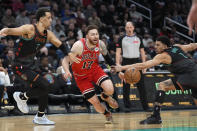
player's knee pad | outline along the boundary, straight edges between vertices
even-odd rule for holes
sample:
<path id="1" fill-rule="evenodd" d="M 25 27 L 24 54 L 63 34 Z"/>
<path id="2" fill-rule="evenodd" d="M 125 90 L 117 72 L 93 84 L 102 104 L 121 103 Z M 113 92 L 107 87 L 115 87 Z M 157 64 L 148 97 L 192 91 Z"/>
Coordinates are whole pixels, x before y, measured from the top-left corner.
<path id="1" fill-rule="evenodd" d="M 87 99 L 87 100 L 91 98 L 96 94 L 95 91 L 92 91 L 84 94 L 85 99 Z"/>
<path id="2" fill-rule="evenodd" d="M 155 98 L 155 102 L 161 103 L 161 105 L 164 101 L 165 97 L 165 91 L 161 90 L 157 90 Z"/>

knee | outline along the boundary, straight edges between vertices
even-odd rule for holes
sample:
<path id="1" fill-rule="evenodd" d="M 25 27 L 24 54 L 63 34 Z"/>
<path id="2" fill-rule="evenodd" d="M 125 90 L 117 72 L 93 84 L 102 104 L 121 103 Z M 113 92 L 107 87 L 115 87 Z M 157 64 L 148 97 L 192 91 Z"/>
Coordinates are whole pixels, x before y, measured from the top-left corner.
<path id="1" fill-rule="evenodd" d="M 104 92 L 108 95 L 113 95 L 114 91 L 114 87 L 111 81 L 108 81 L 108 82 L 102 85 L 102 87 L 104 90 Z"/>
<path id="2" fill-rule="evenodd" d="M 162 82 L 160 82 L 157 90 L 166 91 L 167 91 L 165 87 L 165 84 Z"/>
<path id="3" fill-rule="evenodd" d="M 51 86 L 47 80 L 40 76 L 39 76 L 37 80 L 36 79 L 35 83 L 37 87 L 42 89 L 45 93 L 48 93 Z"/>

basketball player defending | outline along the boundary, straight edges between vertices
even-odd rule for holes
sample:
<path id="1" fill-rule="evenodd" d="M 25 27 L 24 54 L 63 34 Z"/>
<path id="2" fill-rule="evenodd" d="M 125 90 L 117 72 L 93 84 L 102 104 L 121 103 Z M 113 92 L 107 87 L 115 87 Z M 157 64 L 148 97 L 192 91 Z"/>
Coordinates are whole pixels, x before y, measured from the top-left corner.
<path id="1" fill-rule="evenodd" d="M 16 92 L 13 95 L 13 96 L 15 100 L 20 111 L 24 113 L 28 113 L 29 110 L 27 104 L 27 100 L 32 97 L 37 96 L 38 98 L 38 112 L 35 117 L 33 121 L 36 124 L 54 124 L 54 122 L 47 119 L 44 113 L 48 103 L 48 93 L 50 86 L 50 85 L 47 80 L 37 73 L 33 71 L 35 64 L 34 58 L 36 54 L 41 48 L 45 46 L 46 41 L 48 40 L 53 44 L 60 49 L 61 49 L 65 56 L 69 56 L 71 60 L 76 61 L 74 62 L 79 62 L 79 59 L 73 56 L 70 52 L 69 48 L 62 44 L 60 40 L 59 41 L 51 31 L 47 30 L 50 26 L 52 21 L 50 10 L 47 8 L 39 8 L 36 14 L 37 23 L 35 25 L 31 24 L 24 25 L 17 28 L 5 28 L 1 30 L 0 31 L 0 36 L 5 36 L 9 35 L 20 36 L 20 40 L 17 48 L 15 54 L 16 55 L 14 65 L 12 65 L 13 69 L 13 72 L 29 83 L 30 87 L 29 91 L 25 92 L 26 93 Z M 63 64 L 65 70 L 66 68 L 67 76 L 71 75 L 68 69 L 69 65 Z M 64 58 L 67 59 L 67 57 Z"/>
<path id="2" fill-rule="evenodd" d="M 156 53 L 159 53 L 151 60 L 147 61 L 143 63 L 139 63 L 131 65 L 120 66 L 116 66 L 115 69 L 117 71 L 125 70 L 129 68 L 135 68 L 140 70 L 152 67 L 161 64 L 165 64 L 168 66 L 168 70 L 174 74 L 176 78 L 166 80 L 162 82 L 159 83 L 159 87 L 155 95 L 155 100 L 153 113 L 151 116 L 144 120 L 139 123 L 142 124 L 158 124 L 162 123 L 160 115 L 161 106 L 164 100 L 166 90 L 167 91 L 172 90 L 176 90 L 176 89 L 184 91 L 186 89 L 191 89 L 192 91 L 192 95 L 194 98 L 195 105 L 197 102 L 197 64 L 187 56 L 186 52 L 194 50 L 197 48 L 197 43 L 193 43 L 186 45 L 182 45 L 176 44 L 178 45 L 171 46 L 169 38 L 165 36 L 161 36 L 157 38 L 155 46 Z"/>
<path id="3" fill-rule="evenodd" d="M 74 44 L 71 50 L 72 53 L 76 56 L 81 59 L 80 63 L 76 63 L 76 62 L 72 63 L 72 69 L 77 85 L 84 96 L 89 102 L 93 105 L 97 112 L 104 114 L 106 117 L 106 124 L 111 123 L 112 123 L 112 116 L 111 114 L 103 104 L 101 104 L 96 94 L 95 93 L 94 87 L 92 83 L 93 82 L 102 88 L 103 88 L 103 92 L 101 94 L 101 98 L 108 103 L 110 107 L 114 108 L 118 108 L 118 104 L 111 96 L 114 92 L 114 88 L 112 82 L 107 75 L 99 65 L 98 62 L 98 57 L 101 52 L 106 61 L 109 65 L 115 65 L 115 63 L 110 57 L 103 41 L 99 40 L 99 35 L 97 26 L 91 25 L 87 27 L 86 32 L 86 38 L 83 38 L 76 42 Z M 62 64 L 67 63 L 67 59 L 64 59 Z"/>

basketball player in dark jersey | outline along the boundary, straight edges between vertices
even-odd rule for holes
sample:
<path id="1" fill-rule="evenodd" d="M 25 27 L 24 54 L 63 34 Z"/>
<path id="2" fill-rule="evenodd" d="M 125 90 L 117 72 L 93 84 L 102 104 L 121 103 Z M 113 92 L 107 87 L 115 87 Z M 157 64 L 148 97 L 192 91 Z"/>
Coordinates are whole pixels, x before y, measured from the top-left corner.
<path id="1" fill-rule="evenodd" d="M 192 95 L 194 99 L 194 102 L 197 103 L 197 64 L 191 59 L 187 56 L 186 52 L 194 50 L 197 48 L 197 43 L 193 43 L 186 45 L 181 45 L 177 44 L 173 46 L 171 46 L 169 38 L 165 36 L 161 36 L 157 38 L 155 46 L 156 53 L 159 53 L 151 60 L 147 61 L 143 63 L 139 63 L 131 65 L 121 66 L 116 66 L 114 70 L 119 71 L 125 70 L 129 68 L 135 68 L 139 70 L 140 70 L 152 67 L 161 64 L 165 64 L 168 66 L 168 70 L 175 75 L 175 79 L 169 79 L 159 83 L 159 88 L 158 88 L 156 93 L 154 107 L 153 114 L 149 117 L 146 119 L 142 121 L 140 121 L 140 124 L 158 124 L 162 123 L 160 115 L 160 112 L 161 106 L 164 100 L 165 94 L 166 91 L 179 89 L 180 90 L 184 91 L 186 89 L 191 89 L 192 91 Z"/>
<path id="2" fill-rule="evenodd" d="M 33 71 L 34 69 L 35 63 L 34 58 L 37 52 L 43 47 L 44 47 L 47 40 L 49 41 L 57 47 L 62 50 L 62 51 L 66 57 L 66 59 L 70 58 L 72 61 L 79 62 L 80 60 L 71 54 L 69 48 L 62 44 L 62 42 L 58 39 L 55 36 L 52 32 L 47 29 L 51 26 L 52 19 L 51 14 L 49 9 L 44 7 L 38 9 L 36 15 L 37 22 L 35 25 L 31 24 L 24 25 L 17 28 L 5 28 L 1 30 L 0 31 L 0 36 L 4 36 L 11 35 L 20 36 L 20 40 L 18 44 L 18 46 L 15 52 L 16 57 L 14 63 L 13 68 L 13 72 L 24 80 L 25 80 L 29 83 L 30 87 L 29 91 L 25 92 L 26 93 L 16 92 L 13 95 L 13 96 L 17 103 L 17 105 L 20 111 L 24 113 L 28 113 L 28 107 L 26 101 L 27 103 L 28 98 L 30 98 L 36 96 L 38 97 L 38 112 L 33 121 L 34 123 L 39 124 L 55 124 L 54 122 L 47 119 L 44 113 L 48 103 L 48 93 L 50 86 L 50 85 L 47 80 L 37 73 Z M 71 76 L 68 66 L 70 66 L 65 64 L 63 66 L 66 73 L 65 77 L 66 76 Z"/>

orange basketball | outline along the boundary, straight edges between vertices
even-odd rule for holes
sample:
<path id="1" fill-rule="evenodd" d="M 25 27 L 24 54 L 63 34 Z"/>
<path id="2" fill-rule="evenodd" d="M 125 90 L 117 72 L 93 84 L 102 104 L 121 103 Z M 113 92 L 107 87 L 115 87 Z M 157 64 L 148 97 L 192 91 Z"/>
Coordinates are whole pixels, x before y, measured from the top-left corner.
<path id="1" fill-rule="evenodd" d="M 133 68 L 130 68 L 125 71 L 124 76 L 126 83 L 133 84 L 134 84 L 138 83 L 141 78 L 141 74 L 140 74 L 139 70 L 137 70 Z"/>

